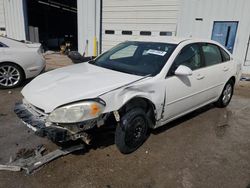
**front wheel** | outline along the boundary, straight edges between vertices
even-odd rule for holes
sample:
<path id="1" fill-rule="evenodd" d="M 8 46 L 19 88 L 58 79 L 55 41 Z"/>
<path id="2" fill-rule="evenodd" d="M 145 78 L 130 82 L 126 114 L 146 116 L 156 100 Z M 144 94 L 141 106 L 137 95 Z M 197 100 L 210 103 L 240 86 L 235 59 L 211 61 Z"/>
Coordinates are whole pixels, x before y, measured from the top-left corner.
<path id="1" fill-rule="evenodd" d="M 122 116 L 120 124 L 117 127 L 115 133 L 115 143 L 121 153 L 127 154 L 132 152 L 134 151 L 142 145 L 147 138 L 148 136 L 148 132 L 149 122 L 148 118 L 143 110 L 139 108 L 134 108 L 136 109 L 132 109 Z"/>
<path id="2" fill-rule="evenodd" d="M 217 107 L 222 108 L 226 107 L 230 102 L 233 95 L 234 87 L 234 82 L 231 80 L 230 80 L 226 83 L 225 87 L 224 87 L 221 95 L 217 102 L 215 104 Z"/>

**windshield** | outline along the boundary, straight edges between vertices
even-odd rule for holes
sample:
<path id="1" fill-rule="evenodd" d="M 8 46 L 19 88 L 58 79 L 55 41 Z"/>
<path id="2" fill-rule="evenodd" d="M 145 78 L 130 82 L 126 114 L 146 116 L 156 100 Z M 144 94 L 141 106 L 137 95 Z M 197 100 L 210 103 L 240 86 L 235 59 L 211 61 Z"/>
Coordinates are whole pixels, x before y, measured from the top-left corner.
<path id="1" fill-rule="evenodd" d="M 110 50 L 100 56 L 94 61 L 92 62 L 94 65 L 126 73 L 143 76 L 149 75 L 153 76 L 159 73 L 167 61 L 177 45 L 173 44 L 164 43 L 146 42 L 125 42 L 120 44 L 119 44 Z"/>

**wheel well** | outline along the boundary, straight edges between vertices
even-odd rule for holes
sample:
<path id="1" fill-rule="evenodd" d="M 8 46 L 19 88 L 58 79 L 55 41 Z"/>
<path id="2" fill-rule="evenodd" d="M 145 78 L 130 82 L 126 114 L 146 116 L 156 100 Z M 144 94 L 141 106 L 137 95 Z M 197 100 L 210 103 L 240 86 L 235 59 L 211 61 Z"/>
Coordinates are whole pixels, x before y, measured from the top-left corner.
<path id="1" fill-rule="evenodd" d="M 9 63 L 7 64 L 12 64 L 18 67 L 19 67 L 22 72 L 22 73 L 24 76 L 25 79 L 26 77 L 26 75 L 24 70 L 21 66 L 16 63 L 7 61 L 3 61 L 5 62 L 0 62 L 0 64 Z"/>
<path id="2" fill-rule="evenodd" d="M 233 76 L 228 80 L 232 80 L 235 85 L 236 80 L 235 76 Z"/>
<path id="3" fill-rule="evenodd" d="M 124 105 L 123 106 L 119 111 L 119 112 L 121 115 L 124 114 L 134 108 L 138 108 L 138 107 L 144 110 L 146 114 L 151 122 L 152 126 L 154 126 L 156 122 L 155 109 L 155 105 L 149 100 L 145 98 L 139 97 L 137 97 L 130 100 Z"/>

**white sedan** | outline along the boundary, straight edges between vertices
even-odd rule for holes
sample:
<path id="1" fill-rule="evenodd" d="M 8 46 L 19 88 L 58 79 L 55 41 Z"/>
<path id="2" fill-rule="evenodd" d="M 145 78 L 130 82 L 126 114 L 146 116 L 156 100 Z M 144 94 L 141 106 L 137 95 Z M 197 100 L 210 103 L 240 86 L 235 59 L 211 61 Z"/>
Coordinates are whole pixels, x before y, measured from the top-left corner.
<path id="1" fill-rule="evenodd" d="M 34 77 L 41 73 L 45 68 L 45 61 L 41 53 L 41 45 L 28 42 L 22 42 L 12 39 L 0 36 L 0 88 L 6 89 L 16 87 L 20 85 L 25 79 Z"/>
<path id="2" fill-rule="evenodd" d="M 71 140 L 81 139 L 87 143 L 90 143 L 89 129 L 97 128 L 110 125 L 111 120 L 115 120 L 115 142 L 119 150 L 123 153 L 129 153 L 135 151 L 146 140 L 149 130 L 162 126 L 169 122 L 203 106 L 212 103 L 219 107 L 227 107 L 232 97 L 235 83 L 239 80 L 241 65 L 236 63 L 230 53 L 222 46 L 214 41 L 206 40 L 182 39 L 160 37 L 158 38 L 142 38 L 135 41 L 123 42 L 90 62 L 65 67 L 49 72 L 37 77 L 22 90 L 23 102 L 16 105 L 15 112 L 23 121 L 39 135 L 48 137 L 56 142 L 64 142 Z"/>

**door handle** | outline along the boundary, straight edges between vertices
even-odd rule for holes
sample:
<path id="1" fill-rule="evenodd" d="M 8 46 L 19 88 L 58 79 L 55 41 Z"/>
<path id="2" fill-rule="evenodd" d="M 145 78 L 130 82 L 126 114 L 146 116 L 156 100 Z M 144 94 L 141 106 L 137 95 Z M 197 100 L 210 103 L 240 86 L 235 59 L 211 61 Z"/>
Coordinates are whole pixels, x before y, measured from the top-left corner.
<path id="1" fill-rule="evenodd" d="M 196 78 L 198 80 L 200 80 L 204 78 L 205 76 L 198 74 Z"/>
<path id="2" fill-rule="evenodd" d="M 229 70 L 229 68 L 228 67 L 224 67 L 223 70 L 224 72 L 225 70 L 225 72 Z"/>

